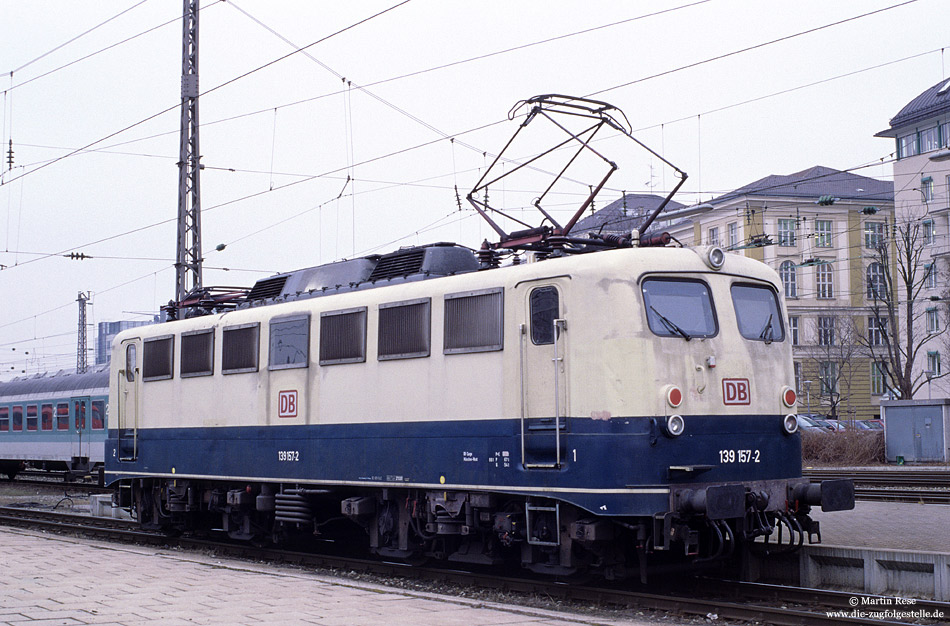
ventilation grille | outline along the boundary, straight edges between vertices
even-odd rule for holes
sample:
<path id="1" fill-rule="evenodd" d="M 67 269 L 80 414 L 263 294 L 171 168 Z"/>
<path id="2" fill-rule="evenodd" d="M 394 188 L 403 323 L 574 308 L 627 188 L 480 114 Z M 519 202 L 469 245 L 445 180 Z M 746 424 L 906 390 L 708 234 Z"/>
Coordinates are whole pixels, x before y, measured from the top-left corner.
<path id="1" fill-rule="evenodd" d="M 264 279 L 257 281 L 247 296 L 247 300 L 251 301 L 274 298 L 280 295 L 288 276 L 285 275 Z"/>
<path id="2" fill-rule="evenodd" d="M 368 280 L 373 281 L 401 277 L 420 272 L 425 258 L 426 249 L 418 248 L 382 256 L 370 276 Z"/>

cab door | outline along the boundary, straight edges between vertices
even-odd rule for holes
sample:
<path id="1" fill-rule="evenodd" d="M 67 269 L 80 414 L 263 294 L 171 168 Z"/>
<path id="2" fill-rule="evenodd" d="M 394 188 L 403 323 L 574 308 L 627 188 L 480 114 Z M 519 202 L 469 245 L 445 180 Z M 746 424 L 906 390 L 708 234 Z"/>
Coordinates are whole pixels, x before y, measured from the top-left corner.
<path id="1" fill-rule="evenodd" d="M 560 468 L 566 459 L 568 424 L 567 347 L 568 337 L 563 296 L 568 278 L 559 278 L 518 284 L 517 289 L 523 292 L 523 317 L 519 327 L 521 367 L 521 392 L 522 410 L 521 431 L 522 463 L 525 468 Z"/>
<path id="2" fill-rule="evenodd" d="M 120 461 L 136 461 L 138 454 L 138 433 L 139 401 L 141 381 L 141 338 L 135 338 L 122 341 L 120 357 L 124 359 L 124 366 L 117 370 L 116 423 L 109 425 L 110 429 L 114 427 L 117 431 L 118 448 L 117 453 Z"/>

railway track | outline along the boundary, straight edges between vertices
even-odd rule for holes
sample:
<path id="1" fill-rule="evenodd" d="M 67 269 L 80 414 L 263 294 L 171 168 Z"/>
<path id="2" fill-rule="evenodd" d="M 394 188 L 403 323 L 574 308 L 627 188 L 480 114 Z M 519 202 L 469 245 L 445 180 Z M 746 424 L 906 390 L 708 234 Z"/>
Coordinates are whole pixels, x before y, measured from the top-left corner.
<path id="1" fill-rule="evenodd" d="M 950 504 L 950 470 L 915 469 L 908 470 L 902 469 L 858 470 L 826 469 L 807 468 L 803 470 L 803 476 L 813 480 L 823 480 L 835 478 L 846 478 L 854 481 L 856 498 L 861 500 L 923 503 L 928 504 Z"/>
<path id="2" fill-rule="evenodd" d="M 493 593 L 503 592 L 510 603 L 530 603 L 532 597 L 553 599 L 586 607 L 593 605 L 614 609 L 654 610 L 676 615 L 780 625 L 809 625 L 852 624 L 873 625 L 924 623 L 938 623 L 864 618 L 851 615 L 855 596 L 860 594 L 696 578 L 678 583 L 674 591 L 669 586 L 658 589 L 639 590 L 614 584 L 589 585 L 542 579 L 439 568 L 422 567 L 347 556 L 278 550 L 192 537 L 170 537 L 162 533 L 142 531 L 133 522 L 31 509 L 0 507 L 0 524 L 76 535 L 111 541 L 161 546 L 205 552 L 213 551 L 216 555 L 333 570 L 336 574 L 355 573 L 386 578 L 408 579 L 421 584 L 432 583 L 457 585 L 469 595 L 474 588 Z M 912 608 L 950 615 L 950 603 L 918 600 Z"/>

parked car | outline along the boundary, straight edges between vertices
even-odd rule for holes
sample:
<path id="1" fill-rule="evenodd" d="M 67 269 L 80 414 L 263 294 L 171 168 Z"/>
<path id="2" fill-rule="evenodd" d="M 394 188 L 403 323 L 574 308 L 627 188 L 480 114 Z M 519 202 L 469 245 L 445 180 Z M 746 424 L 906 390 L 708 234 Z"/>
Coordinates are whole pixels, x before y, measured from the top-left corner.
<path id="1" fill-rule="evenodd" d="M 827 430 L 827 428 L 821 425 L 814 419 L 807 415 L 799 414 L 795 416 L 802 431 L 815 432 L 823 432 Z"/>
<path id="2" fill-rule="evenodd" d="M 861 421 L 867 425 L 868 429 L 874 431 L 884 431 L 884 426 L 883 421 L 879 419 L 869 419 Z"/>
<path id="3" fill-rule="evenodd" d="M 835 419 L 817 419 L 816 422 L 827 429 L 834 432 L 839 432 L 847 430 L 843 423 Z"/>

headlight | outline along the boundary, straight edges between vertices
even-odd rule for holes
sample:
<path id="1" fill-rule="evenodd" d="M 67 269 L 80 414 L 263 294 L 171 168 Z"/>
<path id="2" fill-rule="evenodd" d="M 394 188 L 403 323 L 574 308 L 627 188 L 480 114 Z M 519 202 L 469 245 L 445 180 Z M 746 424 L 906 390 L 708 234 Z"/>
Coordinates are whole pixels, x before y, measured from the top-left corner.
<path id="1" fill-rule="evenodd" d="M 798 427 L 799 427 L 797 418 L 794 414 L 790 414 L 785 416 L 783 420 L 783 428 L 786 433 L 790 435 L 798 431 Z"/>
<path id="2" fill-rule="evenodd" d="M 679 415 L 672 415 L 667 417 L 664 426 L 664 433 L 671 437 L 677 437 L 683 433 L 685 429 L 685 423 L 683 418 Z"/>
<path id="3" fill-rule="evenodd" d="M 718 270 L 723 267 L 725 260 L 725 253 L 723 249 L 717 246 L 713 246 L 708 249 L 706 255 L 706 263 L 713 269 Z"/>

